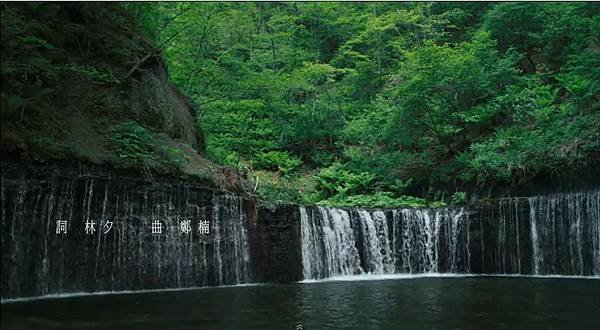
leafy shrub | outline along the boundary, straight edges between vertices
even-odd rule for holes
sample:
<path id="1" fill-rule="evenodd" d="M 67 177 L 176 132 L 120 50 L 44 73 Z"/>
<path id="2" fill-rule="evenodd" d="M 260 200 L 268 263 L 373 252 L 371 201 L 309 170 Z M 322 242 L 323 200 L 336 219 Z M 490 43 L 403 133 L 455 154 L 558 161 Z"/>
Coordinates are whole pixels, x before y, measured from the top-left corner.
<path id="1" fill-rule="evenodd" d="M 181 172 L 188 159 L 184 151 L 177 147 L 164 145 L 147 129 L 136 122 L 132 121 L 114 125 L 110 132 L 110 140 L 115 159 L 115 163 L 119 166 L 124 167 L 150 168 L 159 172 L 170 173 L 177 173 Z"/>
<path id="2" fill-rule="evenodd" d="M 118 84 L 119 81 L 110 70 L 100 70 L 92 66 L 81 66 L 74 63 L 70 63 L 63 66 L 63 68 L 65 71 L 74 73 L 80 75 L 89 79 L 93 82 L 97 84 Z"/>
<path id="3" fill-rule="evenodd" d="M 411 184 L 413 179 L 409 179 L 405 181 L 401 179 L 393 179 L 395 180 L 390 180 L 390 182 L 385 185 L 387 189 L 386 190 L 392 191 L 397 194 L 402 194 Z"/>
<path id="4" fill-rule="evenodd" d="M 219 164 L 236 168 L 238 168 L 240 164 L 240 159 L 239 154 L 235 151 L 230 151 L 222 147 L 209 145 L 207 148 L 207 157 L 211 160 Z"/>
<path id="5" fill-rule="evenodd" d="M 370 183 L 374 180 L 375 175 L 367 172 L 353 172 L 345 169 L 343 165 L 339 163 L 334 163 L 332 166 L 322 169 L 316 177 L 317 183 L 317 189 L 323 193 L 327 197 L 338 195 L 352 195 L 367 191 Z"/>
<path id="6" fill-rule="evenodd" d="M 314 176 L 310 175 L 291 175 L 280 177 L 278 173 L 262 171 L 257 171 L 250 175 L 254 178 L 258 177 L 258 181 L 257 192 L 261 199 L 272 201 L 290 203 L 314 203 L 318 198 L 314 192 L 315 183 Z"/>
<path id="7" fill-rule="evenodd" d="M 375 192 L 377 193 L 366 195 L 362 195 L 344 196 L 338 195 L 332 198 L 324 200 L 318 203 L 321 205 L 343 207 L 358 207 L 381 208 L 414 208 L 437 207 L 442 207 L 446 205 L 442 202 L 434 202 L 430 203 L 424 199 L 411 196 L 406 196 L 394 197 L 392 193 L 388 192 Z"/>
<path id="8" fill-rule="evenodd" d="M 176 147 L 164 146 L 160 148 L 160 162 L 166 169 L 171 170 L 176 172 L 184 166 L 187 159 L 184 151 Z"/>
<path id="9" fill-rule="evenodd" d="M 593 128 L 600 119 L 600 114 L 595 114 L 572 116 L 567 113 L 554 112 L 546 119 L 537 121 L 536 127 L 530 128 L 513 127 L 500 129 L 487 141 L 473 144 L 467 154 L 461 157 L 467 164 L 466 170 L 461 173 L 461 177 L 476 177 L 480 183 L 488 181 L 506 181 L 527 176 L 531 176 L 544 171 L 557 170 L 564 168 L 571 169 L 586 166 L 587 158 L 591 151 L 599 147 L 597 128 Z"/>
<path id="10" fill-rule="evenodd" d="M 131 121 L 115 125 L 111 130 L 110 140 L 112 144 L 114 154 L 116 158 L 116 162 L 126 167 L 133 166 L 156 166 L 158 162 L 158 158 L 154 151 L 155 150 L 156 140 L 150 131 L 135 122 Z"/>
<path id="11" fill-rule="evenodd" d="M 327 166 L 333 163 L 335 159 L 335 155 L 328 151 L 320 150 L 318 149 L 314 149 L 310 156 L 310 158 L 314 164 L 314 165 L 318 167 L 322 167 Z"/>
<path id="12" fill-rule="evenodd" d="M 441 208 L 446 206 L 446 203 L 442 201 L 433 201 L 429 203 L 428 207 L 431 208 Z"/>
<path id="13" fill-rule="evenodd" d="M 290 173 L 297 169 L 303 162 L 298 158 L 289 154 L 288 152 L 274 151 L 269 151 L 271 152 L 257 154 L 254 159 L 253 164 L 255 166 L 259 169 L 271 170 L 275 170 L 279 171 L 284 174 Z"/>
<path id="14" fill-rule="evenodd" d="M 467 200 L 467 193 L 462 191 L 458 191 L 454 193 L 451 198 L 451 203 L 454 205 L 462 205 L 466 204 Z"/>

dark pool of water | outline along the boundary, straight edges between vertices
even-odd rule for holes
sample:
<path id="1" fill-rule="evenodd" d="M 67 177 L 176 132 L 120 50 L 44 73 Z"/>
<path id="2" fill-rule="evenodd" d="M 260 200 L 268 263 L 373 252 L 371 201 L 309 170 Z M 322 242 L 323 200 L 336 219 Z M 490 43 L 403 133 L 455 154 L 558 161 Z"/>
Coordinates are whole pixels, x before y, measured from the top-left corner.
<path id="1" fill-rule="evenodd" d="M 600 329 L 600 280 L 482 277 L 462 278 L 430 278 L 327 282 L 280 285 L 268 285 L 122 294 L 98 295 L 2 303 L 1 322 L 2 329 L 268 329 L 295 329 L 299 321 L 304 329 L 545 329 Z"/>

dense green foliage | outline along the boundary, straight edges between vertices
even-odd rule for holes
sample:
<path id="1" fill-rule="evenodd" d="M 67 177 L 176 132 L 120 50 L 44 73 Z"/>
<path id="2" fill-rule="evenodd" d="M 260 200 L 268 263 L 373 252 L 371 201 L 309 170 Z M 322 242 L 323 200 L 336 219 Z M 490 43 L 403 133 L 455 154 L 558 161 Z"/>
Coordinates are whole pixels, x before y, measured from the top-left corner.
<path id="1" fill-rule="evenodd" d="M 428 203 L 405 194 L 457 204 L 465 203 L 468 196 L 461 191 L 492 184 L 523 184 L 536 177 L 584 167 L 597 166 L 600 143 L 600 6 L 593 3 L 367 3 L 358 4 L 308 3 L 169 3 L 128 5 L 146 31 L 164 49 L 173 81 L 196 103 L 200 128 L 206 133 L 208 157 L 219 163 L 248 168 L 261 180 L 257 188 L 264 198 L 317 202 L 340 205 L 394 206 L 399 205 L 423 206 Z"/>
<path id="2" fill-rule="evenodd" d="M 110 139 L 114 157 L 113 162 L 117 165 L 123 167 L 135 167 L 160 171 L 165 171 L 175 172 L 180 169 L 185 161 L 185 154 L 181 149 L 160 144 L 158 139 L 146 128 L 135 122 L 126 122 L 115 125 L 111 129 L 111 134 Z"/>
<path id="3" fill-rule="evenodd" d="M 2 151 L 25 153 L 36 158 L 76 158 L 159 172 L 212 176 L 207 172 L 224 172 L 198 156 L 206 144 L 206 158 L 248 174 L 247 183 L 225 176 L 221 180 L 258 193 L 263 199 L 351 206 L 430 206 L 466 203 L 481 187 L 515 187 L 585 169 L 592 172 L 600 168 L 600 6 L 594 3 L 125 3 L 110 6 L 38 3 L 2 5 Z M 191 101 L 196 111 L 192 116 L 186 101 L 168 85 L 161 56 L 165 58 L 169 77 Z"/>

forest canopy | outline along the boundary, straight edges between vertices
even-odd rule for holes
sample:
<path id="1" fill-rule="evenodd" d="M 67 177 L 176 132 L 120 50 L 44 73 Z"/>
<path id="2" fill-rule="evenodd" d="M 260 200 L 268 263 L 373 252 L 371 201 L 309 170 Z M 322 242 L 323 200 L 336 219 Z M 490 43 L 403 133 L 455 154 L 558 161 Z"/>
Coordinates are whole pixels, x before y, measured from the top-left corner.
<path id="1" fill-rule="evenodd" d="M 196 146 L 213 163 L 230 166 L 247 175 L 246 190 L 268 200 L 350 206 L 421 206 L 466 203 L 470 192 L 527 186 L 542 179 L 576 176 L 578 171 L 597 172 L 600 166 L 600 5 L 596 3 L 421 3 L 330 3 L 136 2 L 82 11 L 117 26 L 127 26 L 127 30 L 84 31 L 90 18 L 64 23 L 61 18 L 81 15 L 75 9 L 51 20 L 42 20 L 43 9 L 3 6 L 3 41 L 2 80 L 11 90 L 32 92 L 27 98 L 2 93 L 3 108 L 25 109 L 28 102 L 38 104 L 57 91 L 45 93 L 44 80 L 69 84 L 64 72 L 90 80 L 96 85 L 113 86 L 127 80 L 150 56 L 164 57 L 169 79 L 186 95 L 194 109 L 195 124 L 205 146 Z M 122 119 L 110 121 L 113 126 L 106 144 L 126 147 L 125 159 L 177 168 L 182 161 L 177 144 L 166 149 L 160 145 L 161 123 L 154 126 Z M 75 58 L 66 62 L 57 42 L 77 50 L 90 44 L 91 39 L 116 63 L 127 63 L 122 73 L 97 68 Z M 31 111 L 17 110 L 12 132 L 17 136 Z M 141 41 L 129 42 L 132 28 L 152 45 L 152 50 Z M 28 23 L 22 13 L 32 11 L 37 19 Z M 166 163 L 154 150 L 171 155 Z M 71 34 L 85 42 L 69 42 Z M 87 50 L 90 59 L 99 51 Z M 101 102 L 109 102 L 112 91 Z M 177 138 L 177 128 L 169 134 Z M 151 148 L 143 143 L 154 140 Z"/>
<path id="2" fill-rule="evenodd" d="M 342 205 L 385 205 L 420 202 L 407 194 L 438 201 L 446 192 L 457 204 L 466 196 L 461 191 L 491 185 L 523 184 L 537 177 L 597 165 L 600 146 L 600 6 L 594 3 L 197 3 L 131 4 L 131 9 L 141 26 L 156 44 L 163 45 L 172 80 L 194 101 L 198 112 L 198 124 L 207 137 L 207 156 L 216 162 L 250 170 L 251 177 L 259 176 L 259 191 L 265 198 L 304 202 L 318 202 Z"/>

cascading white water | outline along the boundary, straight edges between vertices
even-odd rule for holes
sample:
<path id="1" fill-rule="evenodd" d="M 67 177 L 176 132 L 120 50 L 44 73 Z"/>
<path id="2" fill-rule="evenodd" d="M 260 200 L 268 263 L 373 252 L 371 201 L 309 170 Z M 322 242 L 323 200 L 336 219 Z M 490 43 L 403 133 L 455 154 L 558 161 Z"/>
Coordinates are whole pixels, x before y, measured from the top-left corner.
<path id="1" fill-rule="evenodd" d="M 395 267 L 395 259 L 392 252 L 390 235 L 388 229 L 386 215 L 381 211 L 370 212 L 365 210 L 359 210 L 358 213 L 360 221 L 360 225 L 366 261 L 366 271 L 375 274 L 385 274 L 394 273 Z"/>
<path id="2" fill-rule="evenodd" d="M 448 269 L 450 273 L 465 272 L 470 272 L 469 231 L 469 219 L 468 215 L 462 207 L 459 210 L 455 211 L 440 213 L 450 217 L 451 228 L 446 232 L 449 232 L 449 265 Z M 448 223 L 448 219 L 444 222 Z"/>
<path id="3" fill-rule="evenodd" d="M 250 219 L 243 199 L 232 194 L 216 193 L 179 184 L 148 184 L 139 186 L 110 179 L 74 176 L 40 180 L 34 178 L 1 182 L 2 298 L 84 291 L 132 290 L 248 283 L 258 278 L 271 279 L 263 274 L 253 275 L 251 271 L 272 265 L 274 255 L 289 267 L 284 282 L 295 278 L 316 279 L 342 275 L 412 273 L 465 273 L 600 276 L 600 191 L 549 195 L 529 198 L 509 198 L 485 204 L 479 208 L 406 209 L 396 210 L 351 210 L 323 207 L 300 207 L 300 229 L 294 217 L 281 225 L 266 213 Z M 115 221 L 110 235 L 105 235 L 99 230 L 91 236 L 84 233 L 84 222 L 96 221 L 97 228 L 108 219 Z M 211 235 L 201 236 L 197 230 L 199 220 L 209 220 Z M 193 234 L 185 235 L 180 232 L 180 222 L 187 219 L 192 221 Z M 68 222 L 68 235 L 55 234 L 57 219 Z M 158 219 L 165 230 L 160 236 L 150 232 L 151 224 Z M 299 266 L 298 247 L 301 251 L 302 275 L 292 268 Z M 293 245 L 300 230 L 301 246 Z M 257 257 L 251 264 L 251 250 Z M 77 265 L 79 272 L 72 272 L 73 265 Z M 267 248 L 266 241 L 275 243 Z M 249 238 L 249 222 L 252 230 Z"/>
<path id="4" fill-rule="evenodd" d="M 301 240 L 302 252 L 303 276 L 308 279 L 327 277 L 337 275 L 349 275 L 362 273 L 358 251 L 355 245 L 353 229 L 350 224 L 350 218 L 347 211 L 322 207 L 308 209 L 301 206 L 301 236 L 305 238 Z M 316 258 L 313 256 L 321 256 Z"/>
<path id="5" fill-rule="evenodd" d="M 594 264 L 592 268 L 592 273 L 600 276 L 600 191 L 596 194 L 591 196 L 587 199 L 587 208 L 590 213 L 594 214 L 596 218 L 595 222 L 592 221 L 592 229 L 589 234 L 591 237 L 593 258 L 596 262 Z"/>
<path id="6" fill-rule="evenodd" d="M 533 273 L 540 275 L 560 274 L 577 275 L 600 275 L 600 191 L 564 194 L 557 194 L 546 196 L 528 198 L 529 214 L 529 220 L 531 233 Z"/>
<path id="7" fill-rule="evenodd" d="M 421 210 L 405 209 L 400 211 L 402 216 L 399 218 L 402 235 L 402 246 L 400 252 L 403 263 L 403 272 L 408 273 L 424 273 L 437 272 L 438 268 L 438 254 L 440 218 L 437 214 L 432 215 L 430 212 Z"/>
<path id="8" fill-rule="evenodd" d="M 254 280 L 250 265 L 250 253 L 246 214 L 241 197 L 229 194 L 213 193 L 183 185 L 152 185 L 130 189 L 128 183 L 88 177 L 66 179 L 58 178 L 41 182 L 25 179 L 16 184 L 2 185 L 2 297 L 17 297 L 85 291 L 105 291 L 184 287 L 246 283 Z M 199 232 L 199 222 L 207 220 L 211 231 L 206 235 Z M 57 234 L 58 220 L 66 222 L 66 233 Z M 151 227 L 156 220 L 163 230 L 159 233 L 153 233 Z M 105 234 L 102 226 L 109 219 L 112 223 L 111 230 Z M 85 223 L 93 223 L 95 230 L 86 234 Z M 181 225 L 189 220 L 189 231 L 182 232 Z M 77 272 L 73 271 L 73 265 L 77 265 Z"/>
<path id="9" fill-rule="evenodd" d="M 468 209 L 405 209 L 389 211 L 349 210 L 319 207 L 316 213 L 314 208 L 302 207 L 302 256 L 305 279 L 311 279 L 362 273 L 384 274 L 401 273 L 468 273 L 472 271 L 495 274 L 573 275 L 582 276 L 600 276 L 600 191 L 531 197 L 527 199 L 507 198 L 487 207 L 485 212 L 476 212 L 473 220 Z M 344 226 L 332 225 L 330 221 L 334 214 L 344 214 Z M 350 261 L 352 266 L 343 269 L 334 267 L 341 260 Z M 343 243 L 344 249 L 332 249 Z M 476 235 L 472 242 L 470 235 Z"/>
<path id="10" fill-rule="evenodd" d="M 402 258 L 402 272 L 407 273 L 465 272 L 469 272 L 469 262 L 470 258 L 468 246 L 469 242 L 468 224 L 468 215 L 463 208 L 457 209 L 423 210 L 407 209 L 395 211 L 394 223 L 400 222 L 403 243 L 399 252 Z"/>
<path id="11" fill-rule="evenodd" d="M 215 242 L 214 254 L 216 262 L 218 278 L 218 284 L 246 283 L 251 280 L 250 271 L 250 256 L 248 239 L 246 225 L 246 214 L 242 207 L 242 198 L 232 195 L 213 195 L 213 208 L 214 220 Z"/>
<path id="12" fill-rule="evenodd" d="M 314 279 L 344 275 L 361 274 L 428 273 L 441 271 L 468 272 L 468 223 L 466 213 L 461 209 L 422 210 L 408 209 L 390 212 L 363 210 L 350 211 L 334 208 L 317 207 L 319 208 L 301 207 L 301 231 L 303 274 L 305 279 Z"/>
<path id="13" fill-rule="evenodd" d="M 531 234 L 532 251 L 533 269 L 533 274 L 540 274 L 540 268 L 543 263 L 543 256 L 540 252 L 540 245 L 538 237 L 537 220 L 537 208 L 535 207 L 536 199 L 532 198 L 528 199 L 530 207 L 529 217 Z"/>

